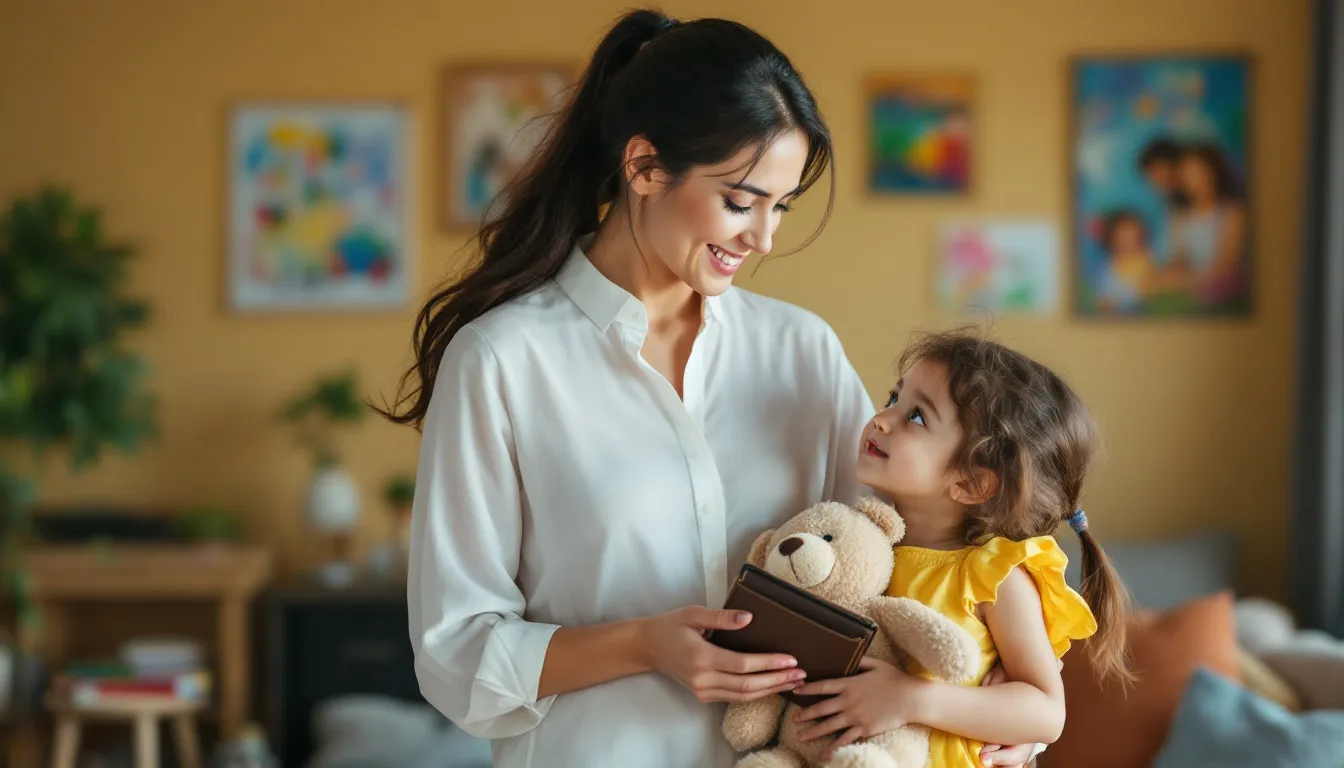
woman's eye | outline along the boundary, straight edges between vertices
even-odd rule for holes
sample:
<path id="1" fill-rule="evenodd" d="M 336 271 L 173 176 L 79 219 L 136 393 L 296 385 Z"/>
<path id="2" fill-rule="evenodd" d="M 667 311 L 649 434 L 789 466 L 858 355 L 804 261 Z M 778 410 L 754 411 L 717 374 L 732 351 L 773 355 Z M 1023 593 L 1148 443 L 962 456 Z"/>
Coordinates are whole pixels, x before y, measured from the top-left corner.
<path id="1" fill-rule="evenodd" d="M 913 422 L 922 426 L 925 424 L 925 423 L 921 408 L 916 407 L 911 410 L 908 419 Z"/>
<path id="2" fill-rule="evenodd" d="M 785 203 L 780 203 L 775 206 L 775 210 L 776 210 L 782 213 L 787 213 L 792 210 L 791 206 Z"/>
<path id="3" fill-rule="evenodd" d="M 889 408 L 895 405 L 898 401 L 899 397 L 899 393 L 894 389 L 889 392 L 889 398 L 887 402 L 885 407 Z"/>
<path id="4" fill-rule="evenodd" d="M 750 210 L 750 206 L 740 206 L 735 203 L 728 197 L 724 197 L 723 200 L 725 208 L 730 212 L 740 214 L 746 213 Z"/>

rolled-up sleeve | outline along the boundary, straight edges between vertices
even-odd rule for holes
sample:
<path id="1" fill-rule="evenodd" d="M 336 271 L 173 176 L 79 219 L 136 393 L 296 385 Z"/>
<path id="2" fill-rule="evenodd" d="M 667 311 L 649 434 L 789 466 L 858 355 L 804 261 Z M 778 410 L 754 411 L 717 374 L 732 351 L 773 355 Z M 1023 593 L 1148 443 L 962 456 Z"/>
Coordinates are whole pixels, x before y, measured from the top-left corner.
<path id="1" fill-rule="evenodd" d="M 537 700 L 540 673 L 555 625 L 525 621 L 526 600 L 517 584 L 523 526 L 521 490 L 511 421 L 500 366 L 485 336 L 469 325 L 456 334 L 442 358 L 423 426 L 410 534 L 408 572 L 409 631 L 420 690 L 425 699 L 461 729 L 477 737 L 495 739 L 518 735 L 540 724 L 554 698 Z"/>

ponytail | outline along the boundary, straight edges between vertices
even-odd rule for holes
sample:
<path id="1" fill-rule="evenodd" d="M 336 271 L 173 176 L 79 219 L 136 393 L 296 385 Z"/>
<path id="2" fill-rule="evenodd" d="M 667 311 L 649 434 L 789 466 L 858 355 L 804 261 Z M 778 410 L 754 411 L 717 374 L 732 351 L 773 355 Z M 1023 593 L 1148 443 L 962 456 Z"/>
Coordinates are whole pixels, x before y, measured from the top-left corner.
<path id="1" fill-rule="evenodd" d="M 604 98 L 613 77 L 653 38 L 676 25 L 676 21 L 653 11 L 643 10 L 628 13 L 612 27 L 597 48 L 575 91 L 523 171 L 505 183 L 498 198 L 505 202 L 499 216 L 483 224 L 476 237 L 481 257 L 476 266 L 434 295 L 417 315 L 414 344 L 419 352 L 416 364 L 402 376 L 397 406 L 413 401 L 406 410 L 374 409 L 393 422 L 421 429 L 441 357 L 458 331 L 494 307 L 534 290 L 559 273 L 580 236 L 598 228 L 600 207 L 614 200 L 619 188 L 614 158 L 605 157 L 601 128 Z M 417 374 L 421 384 L 406 392 L 406 386 Z"/>
<path id="2" fill-rule="evenodd" d="M 675 182 L 695 166 L 719 164 L 750 145 L 762 147 L 790 130 L 802 133 L 809 145 L 798 194 L 815 183 L 830 165 L 832 139 L 812 95 L 789 60 L 765 38 L 740 23 L 710 18 L 681 23 L 653 10 L 637 10 L 622 16 L 601 40 L 575 90 L 522 171 L 505 184 L 496 202 L 486 208 L 500 214 L 484 224 L 476 237 L 480 256 L 462 275 L 435 294 L 417 315 L 414 334 L 416 361 L 402 376 L 394 408 L 373 408 L 393 422 L 422 428 L 441 360 L 452 339 L 464 327 L 492 309 L 541 287 L 560 272 L 581 236 L 598 230 L 605 211 L 614 210 L 625 187 L 620 162 L 630 139 L 643 135 L 656 150 L 652 161 Z"/>
<path id="3" fill-rule="evenodd" d="M 1082 530 L 1078 532 L 1081 552 L 1081 593 L 1096 618 L 1098 630 L 1086 643 L 1088 654 L 1099 679 L 1117 679 L 1127 684 L 1136 680 L 1134 675 L 1126 666 L 1126 626 L 1128 619 L 1128 595 L 1120 578 L 1099 543 L 1087 529 L 1084 516 Z M 1071 517 L 1069 523 L 1075 525 Z"/>

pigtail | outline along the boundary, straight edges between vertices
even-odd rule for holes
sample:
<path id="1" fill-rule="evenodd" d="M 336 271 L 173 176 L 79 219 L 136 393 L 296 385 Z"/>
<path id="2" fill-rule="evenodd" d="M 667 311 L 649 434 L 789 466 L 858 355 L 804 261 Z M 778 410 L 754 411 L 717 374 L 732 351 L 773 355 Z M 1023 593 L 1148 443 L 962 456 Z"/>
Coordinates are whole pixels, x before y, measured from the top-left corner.
<path id="1" fill-rule="evenodd" d="M 1095 616 L 1098 628 L 1096 633 L 1085 642 L 1099 680 L 1116 679 L 1126 684 L 1134 682 L 1136 676 L 1127 668 L 1126 636 L 1129 596 L 1120 578 L 1099 543 L 1085 528 L 1079 534 L 1081 554 L 1081 593 Z"/>

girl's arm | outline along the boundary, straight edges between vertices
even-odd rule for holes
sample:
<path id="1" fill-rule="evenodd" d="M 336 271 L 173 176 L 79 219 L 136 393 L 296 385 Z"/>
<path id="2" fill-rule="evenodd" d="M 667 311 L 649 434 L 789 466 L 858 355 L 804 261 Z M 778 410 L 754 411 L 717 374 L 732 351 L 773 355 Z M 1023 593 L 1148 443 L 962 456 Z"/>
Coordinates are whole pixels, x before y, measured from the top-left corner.
<path id="1" fill-rule="evenodd" d="M 999 744 L 1051 743 L 1058 739 L 1065 721 L 1064 690 L 1058 664 L 1044 625 L 1040 596 L 1030 576 L 1022 568 L 1015 568 L 999 587 L 997 602 L 983 605 L 985 620 L 999 653 L 1002 665 L 1011 682 L 985 687 L 971 687 L 935 682 L 929 683 L 915 700 L 912 721 L 967 738 Z"/>

